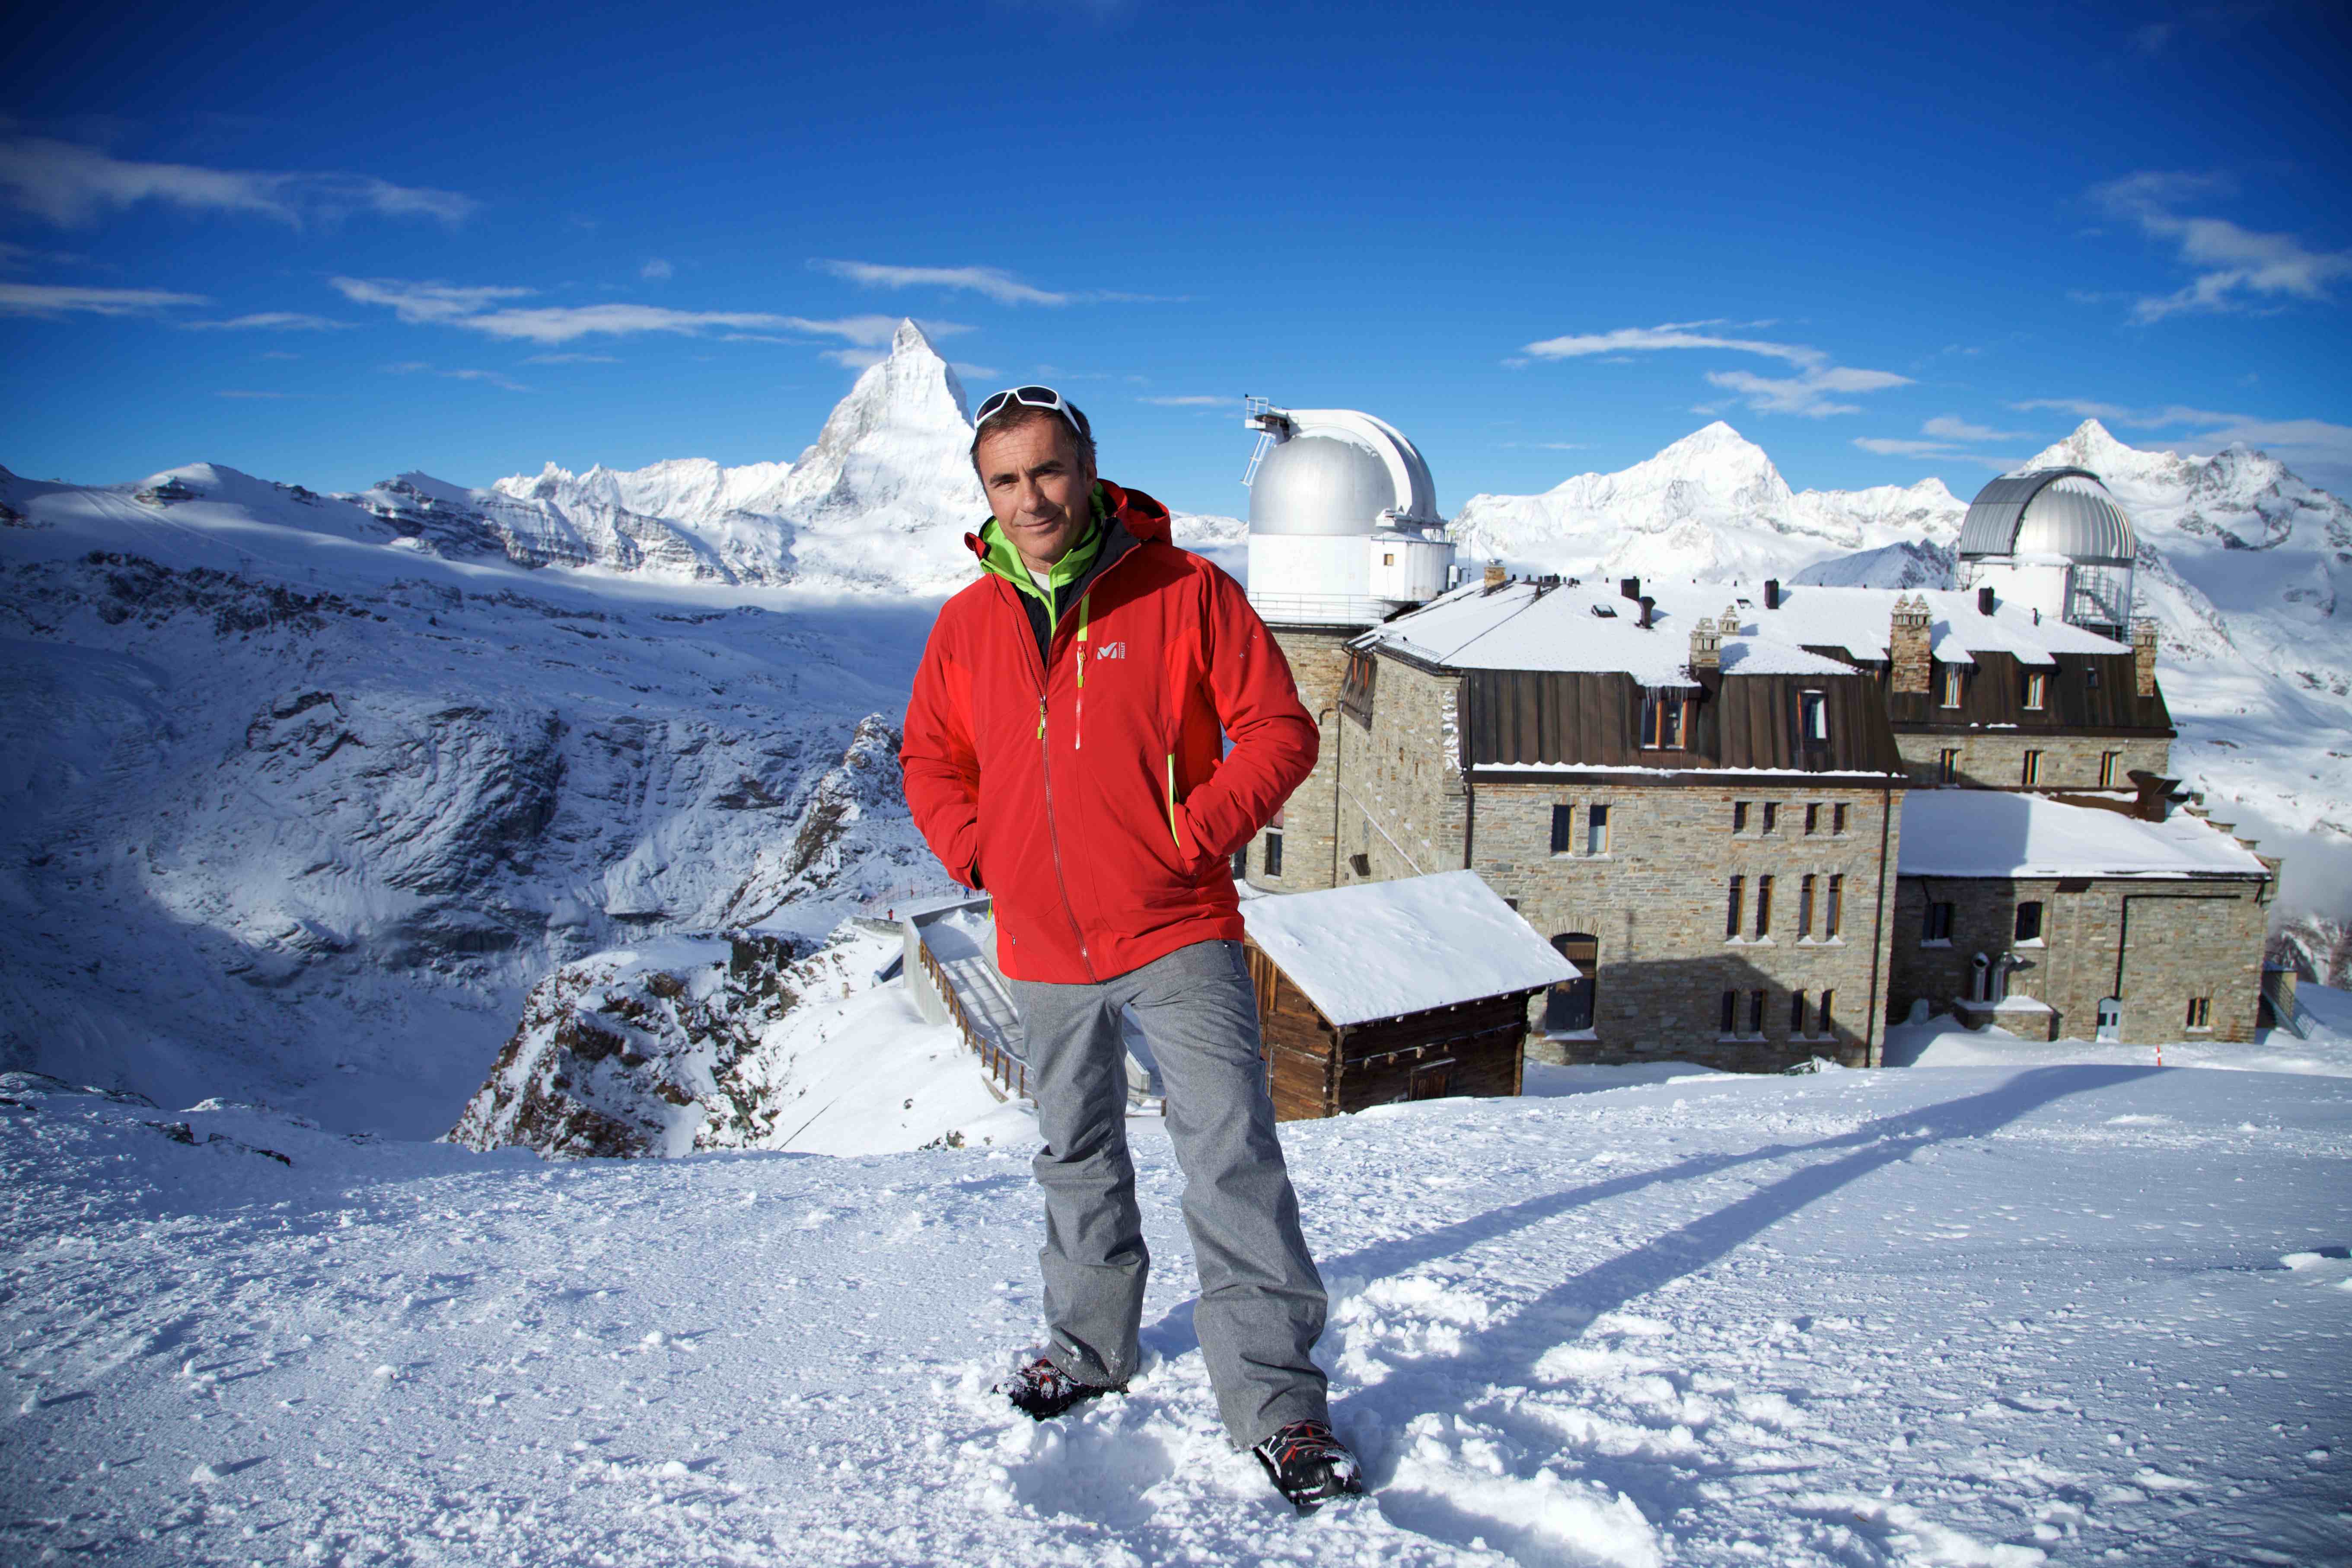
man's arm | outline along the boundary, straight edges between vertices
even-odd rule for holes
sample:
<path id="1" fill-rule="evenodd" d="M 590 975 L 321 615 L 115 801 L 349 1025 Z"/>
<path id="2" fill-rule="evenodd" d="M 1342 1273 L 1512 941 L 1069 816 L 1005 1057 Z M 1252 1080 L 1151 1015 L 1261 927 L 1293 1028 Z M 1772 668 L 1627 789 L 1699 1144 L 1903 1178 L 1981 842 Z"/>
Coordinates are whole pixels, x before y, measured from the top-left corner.
<path id="1" fill-rule="evenodd" d="M 1265 824 L 1312 771 L 1319 752 L 1318 728 L 1301 704 L 1286 660 L 1237 583 L 1224 572 L 1210 569 L 1205 635 L 1210 697 L 1231 747 L 1212 780 L 1192 791 L 1182 805 L 1202 855 L 1228 856 Z"/>
<path id="2" fill-rule="evenodd" d="M 934 627 L 916 675 L 903 731 L 899 755 L 905 795 L 914 821 L 929 847 L 952 878 L 975 890 L 982 886 L 977 866 L 979 765 L 971 735 L 971 672 L 944 648 L 943 619 Z"/>

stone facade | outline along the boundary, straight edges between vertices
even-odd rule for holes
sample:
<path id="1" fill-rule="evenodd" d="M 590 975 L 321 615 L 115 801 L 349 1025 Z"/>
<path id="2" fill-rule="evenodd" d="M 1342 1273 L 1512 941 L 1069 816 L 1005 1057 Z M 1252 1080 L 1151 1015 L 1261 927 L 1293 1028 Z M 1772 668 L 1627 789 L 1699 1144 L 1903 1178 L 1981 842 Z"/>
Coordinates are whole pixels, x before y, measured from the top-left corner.
<path id="1" fill-rule="evenodd" d="M 1953 784 L 1962 787 L 2010 790 L 2023 789 L 2023 759 L 2028 749 L 2042 752 L 2034 789 L 2043 791 L 2133 790 L 2128 775 L 2135 769 L 2162 774 L 2168 764 L 2169 739 L 2161 735 L 2111 736 L 1975 730 L 1933 731 L 1898 730 L 1895 738 L 1914 787 L 1934 787 L 1943 784 L 1941 753 L 1948 749 L 1958 752 Z M 2117 752 L 2110 783 L 2101 785 L 2103 756 Z"/>
<path id="2" fill-rule="evenodd" d="M 2021 960 L 2007 975 L 2010 994 L 2035 997 L 2053 1010 L 2047 1037 L 2095 1038 L 2100 999 L 2120 997 L 2119 1043 L 2142 1045 L 2202 1037 L 2245 1043 L 2254 1037 L 2271 886 L 2253 878 L 2176 880 L 2129 879 L 2010 879 L 1900 877 L 1890 924 L 1893 1014 L 1899 1018 L 1918 1000 L 1941 1012 L 1970 994 L 1974 957 Z M 2017 942 L 2017 907 L 2030 900 L 2042 904 L 2040 939 Z M 1927 940 L 1929 902 L 1952 904 L 1948 940 Z M 2205 1026 L 2189 1024 L 2193 998 L 2207 1000 Z"/>
<path id="3" fill-rule="evenodd" d="M 1343 720 L 1336 756 L 1341 882 L 1412 876 L 1471 865 L 1547 939 L 1589 934 L 1597 942 L 1593 1026 L 1587 1037 L 1546 1039 L 1539 997 L 1531 1019 L 1530 1059 L 1590 1062 L 1676 1058 L 1739 1070 L 1774 1070 L 1821 1054 L 1852 1066 L 1875 1065 L 1881 1049 L 1886 975 L 1878 942 L 1880 895 L 1899 847 L 1899 796 L 1878 788 L 1796 786 L 1806 781 L 1712 784 L 1470 783 L 1460 773 L 1454 734 L 1458 680 L 1384 658 L 1380 663 L 1371 727 Z M 1755 889 L 1761 877 L 1773 878 L 1771 928 L 1755 934 Z M 1731 877 L 1745 878 L 1740 936 L 1726 939 Z M 1551 852 L 1554 807 L 1570 807 L 1570 852 Z M 1811 938 L 1797 936 L 1804 877 L 1815 878 Z M 1840 933 L 1824 938 L 1831 877 L 1839 877 Z M 1607 809 L 1602 852 L 1588 853 L 1596 805 Z M 1738 994 L 1734 1031 L 1720 1028 L 1724 992 Z M 1761 1030 L 1748 1030 L 1751 993 L 1766 993 Z M 1793 1027 L 1792 992 L 1806 994 L 1805 1026 Z M 1822 993 L 1833 997 L 1829 1030 L 1818 1026 Z M 1734 805 L 1747 802 L 1747 831 L 1734 832 Z M 1774 831 L 1761 831 L 1766 802 L 1776 806 Z M 1837 805 L 1845 806 L 1845 832 L 1834 832 Z"/>
<path id="4" fill-rule="evenodd" d="M 1282 869 L 1278 877 L 1266 871 L 1267 834 L 1264 830 L 1245 847 L 1242 871 L 1252 884 L 1275 891 L 1308 891 L 1332 887 L 1334 809 L 1338 731 L 1342 723 L 1338 706 L 1347 664 L 1346 644 L 1354 631 L 1269 626 L 1269 632 L 1289 663 L 1301 702 L 1318 725 L 1321 749 L 1318 767 L 1285 804 L 1281 818 Z"/>

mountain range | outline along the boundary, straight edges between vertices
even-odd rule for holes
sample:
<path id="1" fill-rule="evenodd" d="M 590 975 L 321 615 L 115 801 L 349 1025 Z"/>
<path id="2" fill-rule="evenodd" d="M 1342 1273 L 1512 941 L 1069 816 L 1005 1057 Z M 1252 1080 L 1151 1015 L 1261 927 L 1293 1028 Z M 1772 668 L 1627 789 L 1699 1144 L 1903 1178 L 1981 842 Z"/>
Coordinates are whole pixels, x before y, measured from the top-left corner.
<path id="1" fill-rule="evenodd" d="M 423 1134 L 444 1131 L 511 1034 L 526 991 L 562 967 L 663 934 L 758 928 L 811 945 L 850 912 L 942 888 L 898 795 L 895 726 L 937 597 L 971 579 L 961 536 L 985 510 L 966 458 L 972 429 L 955 374 L 909 322 L 795 460 L 727 468 L 701 459 L 517 476 L 473 489 L 413 472 L 341 498 L 200 462 L 120 486 L 0 482 L 0 1063 L 187 1101 L 208 1095 L 264 1099 L 339 1126 Z M 2189 459 L 2124 447 L 2094 422 L 2036 458 L 2099 470 L 2141 522 L 2141 608 L 2160 620 L 2179 773 L 2252 819 L 2293 831 L 2287 885 L 2352 823 L 2352 666 L 2334 585 L 2352 558 L 2347 508 L 2258 452 Z M 1538 497 L 1475 496 L 1454 524 L 1464 552 L 1546 571 L 1940 584 L 1965 505 L 1939 481 L 1852 491 L 1791 491 L 1763 451 L 1718 423 L 1617 474 L 1580 476 Z M 1232 518 L 1178 514 L 1177 536 L 1241 570 L 1244 528 Z M 2326 912 L 2352 905 L 2340 888 L 2305 887 L 2300 901 Z"/>

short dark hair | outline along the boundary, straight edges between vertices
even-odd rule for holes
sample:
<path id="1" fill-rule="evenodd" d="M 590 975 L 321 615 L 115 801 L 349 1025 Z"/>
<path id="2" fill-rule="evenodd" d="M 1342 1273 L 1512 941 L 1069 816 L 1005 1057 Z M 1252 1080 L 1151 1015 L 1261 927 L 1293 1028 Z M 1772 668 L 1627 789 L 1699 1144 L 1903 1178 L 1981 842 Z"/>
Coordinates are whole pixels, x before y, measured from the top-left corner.
<path id="1" fill-rule="evenodd" d="M 1087 417 L 1074 404 L 1067 405 L 1075 418 L 1075 426 L 1053 409 L 1014 403 L 986 420 L 975 432 L 969 454 L 978 474 L 978 450 L 982 439 L 987 435 L 1011 432 L 1040 421 L 1048 422 L 1071 438 L 1077 456 L 1089 470 L 1097 470 L 1097 449 Z"/>

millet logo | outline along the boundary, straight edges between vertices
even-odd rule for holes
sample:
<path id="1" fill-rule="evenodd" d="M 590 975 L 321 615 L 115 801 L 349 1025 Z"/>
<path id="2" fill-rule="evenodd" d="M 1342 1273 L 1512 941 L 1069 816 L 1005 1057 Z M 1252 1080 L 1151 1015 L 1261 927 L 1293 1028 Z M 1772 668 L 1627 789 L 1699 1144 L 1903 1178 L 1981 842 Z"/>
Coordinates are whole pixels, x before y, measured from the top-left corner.
<path id="1" fill-rule="evenodd" d="M 1127 649 L 1124 641 L 1115 641 L 1103 644 L 1097 656 L 1098 660 L 1108 660 L 1123 659 L 1127 657 Z"/>

